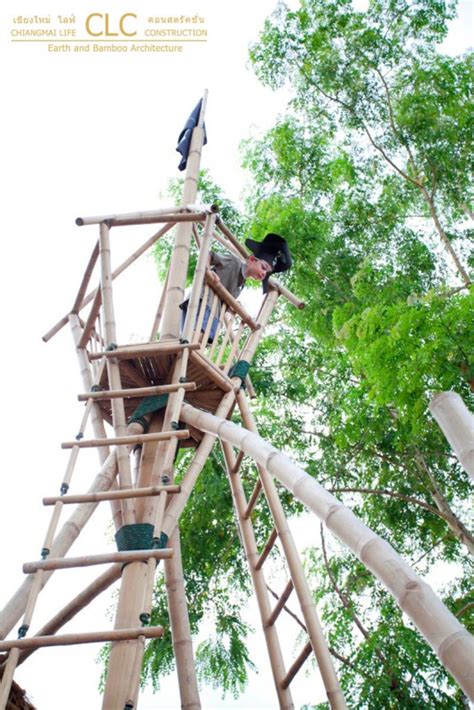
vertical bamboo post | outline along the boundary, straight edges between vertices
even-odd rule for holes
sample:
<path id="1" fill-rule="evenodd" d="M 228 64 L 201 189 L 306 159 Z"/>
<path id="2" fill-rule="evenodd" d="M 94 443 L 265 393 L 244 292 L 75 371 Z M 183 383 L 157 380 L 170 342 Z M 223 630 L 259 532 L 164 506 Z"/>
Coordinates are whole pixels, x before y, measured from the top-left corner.
<path id="1" fill-rule="evenodd" d="M 164 340 L 175 339 L 179 338 L 179 310 L 176 305 L 184 299 L 185 283 L 188 266 L 192 226 L 193 222 L 182 222 L 177 225 L 175 242 L 169 272 L 169 281 L 166 296 L 166 303 L 163 315 L 160 341 Z M 189 151 L 183 189 L 182 204 L 192 204 L 196 202 L 201 153 L 204 140 L 204 119 L 207 101 L 207 91 L 205 91 L 202 102 L 200 115 L 198 124 L 193 130 Z"/>
<path id="2" fill-rule="evenodd" d="M 347 707 L 336 675 L 335 670 L 312 597 L 299 557 L 277 490 L 269 473 L 262 465 L 257 464 L 264 491 L 273 517 L 275 526 L 286 557 L 291 577 L 300 605 L 310 639 L 318 664 L 330 705 L 335 710 L 343 710 Z M 249 431 L 257 432 L 257 426 L 250 410 L 244 393 L 240 391 L 237 395 L 237 400 L 242 416 L 244 425 Z"/>
<path id="3" fill-rule="evenodd" d="M 193 281 L 193 285 L 187 309 L 186 319 L 182 335 L 182 339 L 188 343 L 191 339 L 191 335 L 198 310 L 200 299 L 201 301 L 201 293 L 207 266 L 216 218 L 216 214 L 211 214 L 206 217 L 205 226 L 199 252 L 199 256 L 194 275 Z M 204 309 L 206 304 L 203 300 L 200 307 Z"/>
<path id="4" fill-rule="evenodd" d="M 184 587 L 183 571 L 181 561 L 179 526 L 176 527 L 171 537 L 171 545 L 174 551 L 172 558 L 165 561 L 164 567 L 172 636 L 172 640 L 176 663 L 181 703 L 181 709 L 186 710 L 199 710 L 201 706 L 195 668 L 191 634 Z"/>
<path id="5" fill-rule="evenodd" d="M 102 221 L 100 228 L 101 287 L 104 317 L 104 328 L 107 348 L 113 346 L 116 342 L 116 331 L 112 289 L 112 277 L 109 228 L 107 224 Z M 120 488 L 132 488 L 130 463 L 128 451 L 125 446 L 117 446 L 117 461 L 119 473 Z M 123 399 L 112 399 L 111 404 L 114 429 L 116 437 L 125 436 L 127 432 Z M 107 364 L 109 385 L 111 389 L 121 389 L 121 379 L 118 361 L 114 358 L 107 358 Z M 124 499 L 121 504 L 124 524 L 131 524 L 135 523 L 133 500 L 129 499 Z"/>
<path id="6" fill-rule="evenodd" d="M 168 282 L 168 278 L 169 274 L 167 274 L 160 297 L 158 306 L 151 332 L 149 340 L 154 341 L 158 333 L 163 312 L 165 304 L 166 293 Z"/>

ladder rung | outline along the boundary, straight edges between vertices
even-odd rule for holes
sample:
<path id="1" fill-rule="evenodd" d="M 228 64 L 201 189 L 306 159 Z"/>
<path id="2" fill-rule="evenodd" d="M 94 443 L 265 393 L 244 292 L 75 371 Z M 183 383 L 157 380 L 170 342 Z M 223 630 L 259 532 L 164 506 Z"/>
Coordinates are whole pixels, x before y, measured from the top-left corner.
<path id="1" fill-rule="evenodd" d="M 95 632 L 81 633 L 73 633 L 56 636 L 39 636 L 6 641 L 0 641 L 0 651 L 9 651 L 14 648 L 23 649 L 53 646 L 69 645 L 113 641 L 120 641 L 136 639 L 143 635 L 146 638 L 155 638 L 163 636 L 163 627 L 157 626 L 155 627 L 144 627 L 132 629 L 124 629 Z"/>
<path id="2" fill-rule="evenodd" d="M 32 562 L 28 562 L 23 565 L 23 572 L 27 574 L 34 573 L 40 570 L 51 570 L 81 567 L 108 563 L 112 562 L 127 563 L 137 561 L 145 561 L 151 558 L 158 559 L 170 558 L 173 554 L 172 548 L 159 549 L 139 550 L 116 552 L 98 555 L 93 555 L 70 558 L 53 558 Z"/>
<path id="3" fill-rule="evenodd" d="M 278 531 L 274 528 L 260 556 L 255 565 L 255 569 L 258 570 L 261 568 L 270 552 L 278 536 Z"/>
<path id="4" fill-rule="evenodd" d="M 256 503 L 260 493 L 262 489 L 262 484 L 260 479 L 258 479 L 247 505 L 243 515 L 244 519 L 248 519 Z"/>
<path id="5" fill-rule="evenodd" d="M 307 643 L 294 662 L 290 668 L 287 674 L 281 683 L 281 687 L 284 689 L 288 688 L 288 687 L 298 672 L 305 661 L 312 652 L 312 646 L 310 642 Z"/>
<path id="6" fill-rule="evenodd" d="M 107 350 L 88 354 L 89 360 L 93 361 L 104 357 L 108 358 L 125 359 L 144 357 L 155 357 L 161 354 L 173 354 L 186 349 L 191 350 L 196 350 L 201 346 L 196 343 L 182 343 L 175 341 L 176 342 L 155 343 L 151 343 L 132 345 L 120 346 L 113 350 Z"/>
<path id="7" fill-rule="evenodd" d="M 80 448 L 87 448 L 117 445 L 128 445 L 145 443 L 149 441 L 159 441 L 174 438 L 181 439 L 190 438 L 189 430 L 174 430 L 155 433 L 106 438 L 102 439 L 78 440 L 64 442 L 60 445 L 62 449 L 70 449 L 76 446 Z"/>
<path id="8" fill-rule="evenodd" d="M 272 612 L 267 621 L 266 626 L 270 626 L 274 624 L 277 619 L 290 595 L 293 590 L 293 583 L 291 579 L 290 579 L 280 597 Z"/>
<path id="9" fill-rule="evenodd" d="M 234 465 L 230 472 L 231 475 L 234 475 L 238 473 L 244 457 L 245 455 L 243 451 L 239 451 Z"/>
<path id="10" fill-rule="evenodd" d="M 70 504 L 96 502 L 121 499 L 146 497 L 158 495 L 163 492 L 170 494 L 180 493 L 181 488 L 178 484 L 168 486 L 155 486 L 146 488 L 128 489 L 101 492 L 79 495 L 67 495 L 43 498 L 43 505 L 48 506 L 61 502 L 64 504 Z"/>
<path id="11" fill-rule="evenodd" d="M 181 388 L 187 391 L 192 391 L 196 390 L 197 386 L 195 382 L 188 382 L 184 383 L 179 383 L 146 387 L 141 387 L 117 390 L 108 390 L 78 394 L 78 401 L 86 401 L 90 399 L 97 401 L 108 400 L 118 398 L 136 398 L 159 395 L 174 392 Z"/>

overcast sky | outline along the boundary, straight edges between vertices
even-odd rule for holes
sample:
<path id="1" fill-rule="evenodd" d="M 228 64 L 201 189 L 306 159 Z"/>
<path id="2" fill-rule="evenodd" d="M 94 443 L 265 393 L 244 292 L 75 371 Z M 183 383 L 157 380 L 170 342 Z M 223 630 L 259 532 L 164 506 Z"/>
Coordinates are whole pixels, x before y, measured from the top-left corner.
<path id="1" fill-rule="evenodd" d="M 79 228 L 74 225 L 75 216 L 150 209 L 164 202 L 168 178 L 178 176 L 175 146 L 178 132 L 205 87 L 210 90 L 206 122 L 209 141 L 203 152 L 203 164 L 234 201 L 239 201 L 246 177 L 240 166 L 238 146 L 242 139 L 271 127 L 286 98 L 260 86 L 247 66 L 247 49 L 276 3 L 272 0 L 241 0 L 237 5 L 213 0 L 103 3 L 60 3 L 54 0 L 26 0 L 2 4 L 2 94 L 4 107 L 1 136 L 3 211 L 1 275 L 2 305 L 3 470 L 0 497 L 0 526 L 2 546 L 1 608 L 22 581 L 21 563 L 38 557 L 50 512 L 41 506 L 41 497 L 57 493 L 67 462 L 67 452 L 61 451 L 60 442 L 75 437 L 83 410 L 76 397 L 82 388 L 69 332 L 65 329 L 46 345 L 40 338 L 71 307 L 97 233 L 94 227 Z M 135 12 L 139 22 L 159 14 L 200 14 L 208 31 L 207 43 L 185 45 L 183 53 L 111 53 L 49 52 L 47 43 L 12 43 L 10 31 L 19 26 L 11 21 L 18 15 L 49 15 L 58 28 L 57 14 L 75 14 L 75 26 L 82 37 L 85 17 L 91 12 L 110 13 L 111 23 L 124 13 Z M 18 680 L 26 687 L 41 710 L 64 710 L 66 698 L 69 710 L 100 707 L 97 690 L 99 668 L 94 662 L 98 647 L 83 647 L 40 651 L 18 670 Z M 146 260 L 117 283 L 118 342 L 128 342 L 149 332 L 160 289 L 151 258 Z M 250 645 L 260 670 L 243 699 L 221 701 L 219 693 L 203 692 L 204 708 L 275 708 L 275 698 L 263 644 L 255 639 Z M 58 572 L 41 596 L 35 621 L 42 623 L 98 573 L 94 570 Z M 103 506 L 74 549 L 74 554 L 103 552 L 111 546 L 107 531 L 108 509 Z M 463 1 L 446 50 L 456 52 L 472 42 L 472 3 Z M 146 228 L 113 231 L 112 253 L 116 265 L 153 232 Z M 106 613 L 111 597 L 106 595 L 66 630 L 99 630 L 112 624 Z M 178 708 L 176 681 L 167 681 L 158 697 L 144 692 L 140 708 Z M 93 455 L 82 455 L 73 490 L 84 491 L 98 468 Z M 324 699 L 314 680 L 305 681 L 295 695 L 296 705 Z"/>

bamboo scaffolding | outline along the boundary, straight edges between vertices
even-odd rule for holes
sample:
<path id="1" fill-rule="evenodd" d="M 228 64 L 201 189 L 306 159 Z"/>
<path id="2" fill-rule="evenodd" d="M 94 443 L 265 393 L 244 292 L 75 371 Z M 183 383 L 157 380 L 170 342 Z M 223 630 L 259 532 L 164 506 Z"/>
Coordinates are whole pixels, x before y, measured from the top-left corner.
<path id="1" fill-rule="evenodd" d="M 469 697 L 474 698 L 474 681 L 470 660 L 474 654 L 474 641 L 468 632 L 436 596 L 429 585 L 420 578 L 402 559 L 388 543 L 380 538 L 363 523 L 348 509 L 304 471 L 284 455 L 257 435 L 232 423 L 195 409 L 185 403 L 181 416 L 184 421 L 206 432 L 216 434 L 222 439 L 243 450 L 250 455 L 294 494 L 296 498 L 314 512 L 338 538 L 354 552 L 368 570 L 374 573 L 417 627 L 439 657 L 441 662 L 454 677 Z"/>
<path id="2" fill-rule="evenodd" d="M 173 438 L 178 439 L 184 439 L 189 437 L 189 430 L 170 430 L 152 434 L 142 434 L 111 437 L 104 439 L 96 439 L 76 441 L 68 441 L 61 444 L 61 449 L 70 449 L 74 447 L 83 448 L 91 448 L 114 445 L 119 446 L 129 446 L 143 443 L 147 441 L 161 441 Z"/>
<path id="3" fill-rule="evenodd" d="M 192 224 L 196 217 L 194 213 L 192 221 L 183 221 L 178 224 L 175 236 L 175 242 L 170 265 L 165 300 L 165 306 L 161 322 L 160 342 L 179 340 L 179 330 L 180 312 L 177 305 L 183 301 L 188 266 Z M 140 644 L 135 642 L 130 644 L 118 643 L 112 645 L 103 701 L 104 710 L 111 708 L 122 708 L 131 691 L 127 671 L 138 663 L 140 654 Z M 143 608 L 148 566 L 134 563 L 124 568 L 118 603 L 115 626 L 119 628 L 131 625 Z M 200 158 L 204 135 L 203 124 L 207 93 L 203 100 L 198 126 L 193 130 L 187 162 L 187 168 L 184 181 L 182 204 L 194 204 L 196 200 Z M 175 395 L 170 395 L 166 409 L 164 426 L 170 421 Z M 153 506 L 146 505 L 143 519 L 155 521 Z M 161 451 L 167 452 L 162 443 L 157 446 L 156 458 Z M 169 440 L 168 451 L 172 451 L 172 447 L 176 445 L 176 440 Z M 156 466 L 152 472 L 152 485 Z M 112 385 L 110 389 L 119 389 Z"/>
<path id="4" fill-rule="evenodd" d="M 280 709 L 292 710 L 294 707 L 290 690 L 282 687 L 282 682 L 285 676 L 285 668 L 280 644 L 275 626 L 264 625 L 263 620 L 268 619 L 271 613 L 271 607 L 263 570 L 257 569 L 256 562 L 259 557 L 253 528 L 250 520 L 243 517 L 243 513 L 247 504 L 240 476 L 230 473 L 237 468 L 236 460 L 231 446 L 221 439 L 221 444 L 223 451 L 235 508 L 237 513 L 242 542 L 248 563 L 253 585 L 262 622 L 262 626 Z"/>
<path id="5" fill-rule="evenodd" d="M 28 562 L 23 565 L 23 571 L 28 574 L 41 570 L 46 571 L 90 566 L 118 562 L 125 564 L 137 561 L 145 561 L 150 558 L 161 559 L 171 558 L 173 551 L 170 547 L 165 549 L 156 549 L 128 551 L 114 552 L 96 555 L 88 555 L 72 558 L 49 558 L 42 561 Z"/>
<path id="6" fill-rule="evenodd" d="M 234 335 L 231 331 L 230 336 L 232 343 L 231 349 L 229 353 L 226 361 L 224 365 L 223 372 L 227 375 L 235 359 L 237 350 L 239 346 L 245 324 L 241 322 L 235 334 Z"/>
<path id="7" fill-rule="evenodd" d="M 132 388 L 112 391 L 108 390 L 86 393 L 78 395 L 78 401 L 99 401 L 108 400 L 114 398 L 138 398 L 167 393 L 174 392 L 181 388 L 187 392 L 196 390 L 196 382 L 188 382 L 184 383 L 163 385 L 152 386 L 141 388 Z"/>
<path id="8" fill-rule="evenodd" d="M 89 643 L 96 643 L 110 641 L 123 641 L 135 639 L 140 635 L 150 638 L 157 638 L 163 636 L 163 627 L 143 627 L 127 629 L 102 631 L 100 632 L 76 633 L 66 634 L 59 636 L 33 636 L 35 637 L 0 642 L 0 651 L 9 651 L 14 648 L 21 650 L 35 648 L 68 645 L 75 645 Z"/>
<path id="9" fill-rule="evenodd" d="M 106 501 L 111 500 L 117 500 L 128 497 L 133 498 L 155 496 L 165 491 L 169 494 L 176 494 L 180 492 L 180 485 L 172 486 L 155 486 L 144 488 L 134 488 L 127 490 L 119 490 L 102 493 L 70 495 L 65 496 L 49 497 L 43 498 L 43 505 L 48 506 L 53 505 L 60 500 L 64 504 L 71 504 Z"/>
<path id="10" fill-rule="evenodd" d="M 166 225 L 157 232 L 143 244 L 113 271 L 112 276 L 113 280 L 119 276 L 122 273 L 162 236 L 174 226 L 174 222 Z M 44 342 L 47 342 L 68 323 L 70 313 L 59 320 L 42 338 Z M 77 310 L 81 310 L 94 299 L 97 289 L 97 287 L 85 297 Z"/>

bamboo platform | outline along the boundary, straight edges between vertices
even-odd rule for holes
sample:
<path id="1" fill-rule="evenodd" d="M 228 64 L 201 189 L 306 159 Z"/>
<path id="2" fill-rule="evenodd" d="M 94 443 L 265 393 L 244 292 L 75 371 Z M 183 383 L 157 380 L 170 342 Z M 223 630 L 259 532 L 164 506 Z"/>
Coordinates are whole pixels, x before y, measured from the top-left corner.
<path id="1" fill-rule="evenodd" d="M 196 383 L 196 389 L 185 392 L 185 401 L 193 406 L 215 414 L 224 394 L 232 389 L 232 385 L 228 377 L 202 353 L 196 353 L 192 350 L 194 356 L 190 358 L 187 373 L 187 381 Z M 126 357 L 120 356 L 117 360 L 120 370 L 121 381 L 123 389 L 131 389 L 169 384 L 171 375 L 178 353 L 162 352 L 155 351 L 149 355 L 143 354 Z M 127 421 L 143 400 L 143 396 L 123 399 Z M 112 412 L 111 401 L 107 399 L 101 399 L 96 402 L 100 406 L 104 419 L 112 425 Z M 105 367 L 99 383 L 100 388 L 105 391 L 109 390 L 109 384 L 107 370 Z M 184 446 L 194 444 L 190 439 L 182 442 Z"/>

